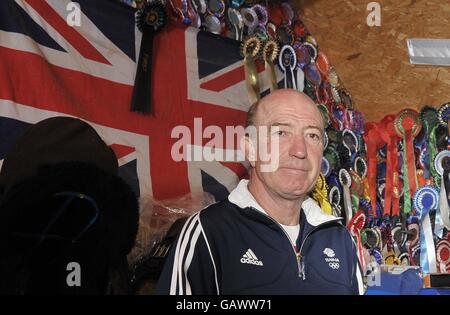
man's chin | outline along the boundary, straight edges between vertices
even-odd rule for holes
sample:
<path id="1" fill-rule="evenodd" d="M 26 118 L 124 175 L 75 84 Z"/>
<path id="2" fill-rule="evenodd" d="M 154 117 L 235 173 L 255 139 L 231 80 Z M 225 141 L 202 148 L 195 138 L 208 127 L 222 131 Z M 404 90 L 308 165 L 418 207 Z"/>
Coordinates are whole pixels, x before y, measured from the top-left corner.
<path id="1" fill-rule="evenodd" d="M 280 194 L 284 199 L 289 200 L 297 200 L 303 198 L 308 195 L 309 191 L 308 189 L 290 189 L 286 188 L 282 190 L 281 189 Z"/>

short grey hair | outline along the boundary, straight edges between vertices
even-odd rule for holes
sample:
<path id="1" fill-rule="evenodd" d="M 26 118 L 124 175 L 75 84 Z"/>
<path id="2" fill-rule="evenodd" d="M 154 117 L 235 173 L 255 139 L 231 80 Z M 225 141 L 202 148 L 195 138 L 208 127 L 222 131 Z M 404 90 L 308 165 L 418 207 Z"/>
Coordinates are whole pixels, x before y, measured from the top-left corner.
<path id="1" fill-rule="evenodd" d="M 257 111 L 258 106 L 260 103 L 260 101 L 258 101 L 252 104 L 247 112 L 246 124 L 245 125 L 246 128 L 254 125 L 255 116 Z"/>

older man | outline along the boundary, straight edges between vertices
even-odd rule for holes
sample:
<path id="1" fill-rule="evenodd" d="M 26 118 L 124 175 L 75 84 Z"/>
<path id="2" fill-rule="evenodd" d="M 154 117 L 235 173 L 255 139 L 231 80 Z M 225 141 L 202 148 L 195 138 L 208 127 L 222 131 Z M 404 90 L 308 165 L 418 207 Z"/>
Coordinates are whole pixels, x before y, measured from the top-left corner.
<path id="1" fill-rule="evenodd" d="M 322 116 L 314 102 L 304 94 L 293 90 L 283 89 L 270 94 L 251 107 L 248 114 L 247 125 L 256 127 L 256 134 L 245 136 L 243 143 L 244 151 L 251 164 L 250 181 L 242 180 L 228 198 L 201 211 L 188 219 L 171 251 L 157 287 L 157 294 L 361 294 L 363 290 L 362 278 L 354 244 L 351 237 L 338 218 L 325 214 L 308 195 L 313 189 L 319 174 L 323 150 L 324 125 Z M 262 143 L 268 148 L 270 160 L 263 160 L 259 153 Z"/>

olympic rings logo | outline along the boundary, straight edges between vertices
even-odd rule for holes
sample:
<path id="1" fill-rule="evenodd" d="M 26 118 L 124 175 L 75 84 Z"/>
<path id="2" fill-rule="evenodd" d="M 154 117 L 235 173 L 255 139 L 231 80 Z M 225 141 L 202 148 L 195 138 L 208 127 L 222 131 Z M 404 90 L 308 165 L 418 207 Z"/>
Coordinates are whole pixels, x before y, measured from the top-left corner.
<path id="1" fill-rule="evenodd" d="M 335 269 L 335 270 L 339 269 L 340 265 L 339 263 L 334 262 L 330 262 L 329 264 L 330 268 Z"/>

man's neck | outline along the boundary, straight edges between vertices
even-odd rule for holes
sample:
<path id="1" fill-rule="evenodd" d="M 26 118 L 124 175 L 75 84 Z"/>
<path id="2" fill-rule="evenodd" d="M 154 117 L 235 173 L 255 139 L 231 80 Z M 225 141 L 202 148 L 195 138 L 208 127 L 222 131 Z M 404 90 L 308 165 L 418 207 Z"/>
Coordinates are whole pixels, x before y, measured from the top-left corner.
<path id="1" fill-rule="evenodd" d="M 249 180 L 248 189 L 258 203 L 267 213 L 270 216 L 279 223 L 285 225 L 295 225 L 299 224 L 300 209 L 302 204 L 306 197 L 290 200 L 285 199 L 266 188 L 263 183 L 257 180 Z"/>

